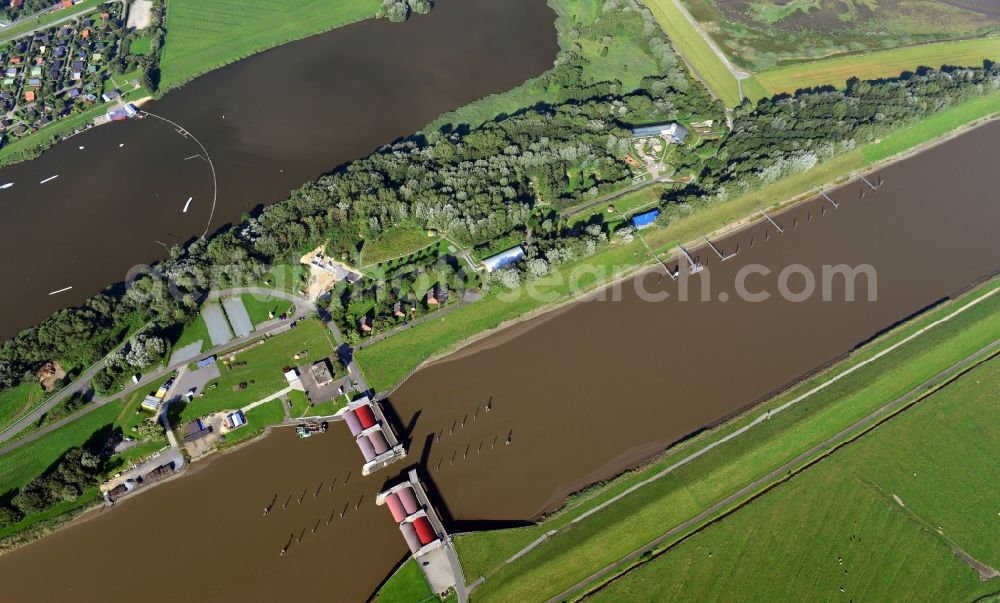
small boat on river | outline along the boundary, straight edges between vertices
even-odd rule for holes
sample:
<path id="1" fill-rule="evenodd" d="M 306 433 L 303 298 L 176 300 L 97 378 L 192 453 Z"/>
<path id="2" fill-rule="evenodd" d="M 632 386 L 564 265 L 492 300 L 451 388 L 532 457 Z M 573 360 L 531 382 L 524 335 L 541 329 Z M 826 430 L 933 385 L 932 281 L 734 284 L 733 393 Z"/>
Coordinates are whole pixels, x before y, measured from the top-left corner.
<path id="1" fill-rule="evenodd" d="M 301 438 L 307 438 L 318 433 L 326 432 L 329 424 L 325 421 L 321 422 L 317 421 L 311 421 L 299 424 L 296 431 L 297 435 Z"/>

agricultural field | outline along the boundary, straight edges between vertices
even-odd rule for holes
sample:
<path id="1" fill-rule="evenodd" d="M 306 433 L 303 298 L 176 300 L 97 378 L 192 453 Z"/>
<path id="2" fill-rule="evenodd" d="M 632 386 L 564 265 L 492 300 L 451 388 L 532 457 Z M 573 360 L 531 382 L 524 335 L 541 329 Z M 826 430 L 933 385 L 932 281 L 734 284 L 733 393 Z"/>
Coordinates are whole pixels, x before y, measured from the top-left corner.
<path id="1" fill-rule="evenodd" d="M 760 86 L 759 92 L 744 88 L 747 95 L 754 98 L 782 93 L 791 93 L 800 88 L 828 85 L 843 87 L 849 78 L 871 79 L 898 76 L 901 72 L 915 69 L 921 66 L 938 68 L 943 65 L 956 66 L 981 66 L 984 60 L 1000 60 L 1000 36 L 990 36 L 982 38 L 920 45 L 831 58 L 819 61 L 795 64 L 758 73 L 753 78 Z"/>
<path id="2" fill-rule="evenodd" d="M 174 88 L 204 73 L 272 47 L 375 16 L 380 0 L 353 0 L 349 2 L 319 2 L 313 0 L 171 0 L 167 4 L 166 36 L 161 63 L 161 89 Z"/>
<path id="3" fill-rule="evenodd" d="M 820 59 L 837 55 L 889 49 L 930 42 L 982 36 L 1000 30 L 1000 13 L 985 4 L 972 3 L 963 6 L 930 0 L 886 0 L 879 2 L 872 0 L 792 0 L 788 2 L 769 0 L 682 0 L 689 11 L 714 40 L 738 66 L 757 72 L 795 63 Z"/>
<path id="4" fill-rule="evenodd" d="M 959 551 L 990 568 L 1000 567 L 1000 550 L 994 545 L 1000 496 L 995 489 L 976 486 L 1000 481 L 1000 426 L 990 419 L 1000 395 L 1000 358 L 993 358 L 864 437 L 729 516 L 629 572 L 588 599 L 593 601 L 715 599 L 737 591 L 746 600 L 849 598 L 853 600 L 971 600 L 1000 591 L 1000 577 L 985 582 Z"/>

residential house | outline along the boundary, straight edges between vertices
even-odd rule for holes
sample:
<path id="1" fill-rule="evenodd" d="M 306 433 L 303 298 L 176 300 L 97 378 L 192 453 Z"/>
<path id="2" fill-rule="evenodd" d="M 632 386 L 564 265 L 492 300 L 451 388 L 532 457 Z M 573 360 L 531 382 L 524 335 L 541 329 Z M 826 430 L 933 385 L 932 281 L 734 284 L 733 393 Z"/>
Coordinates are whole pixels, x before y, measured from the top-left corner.
<path id="1" fill-rule="evenodd" d="M 26 102 L 34 102 L 36 99 L 36 95 L 34 91 L 29 91 L 24 92 L 24 97 Z"/>
<path id="2" fill-rule="evenodd" d="M 403 304 L 401 301 L 397 301 L 394 305 L 393 309 L 393 313 L 395 317 L 400 318 L 405 316 L 405 312 L 403 308 Z"/>
<path id="3" fill-rule="evenodd" d="M 369 317 L 366 315 L 359 318 L 359 327 L 362 332 L 371 332 L 372 330 Z"/>

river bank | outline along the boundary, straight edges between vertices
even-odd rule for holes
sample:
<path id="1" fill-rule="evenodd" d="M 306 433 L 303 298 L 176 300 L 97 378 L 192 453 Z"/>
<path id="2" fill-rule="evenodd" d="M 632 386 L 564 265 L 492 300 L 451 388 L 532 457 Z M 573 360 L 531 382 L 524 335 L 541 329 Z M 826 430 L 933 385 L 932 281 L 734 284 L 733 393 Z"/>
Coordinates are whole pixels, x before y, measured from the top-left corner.
<path id="1" fill-rule="evenodd" d="M 525 322 L 533 321 L 549 313 L 600 295 L 605 291 L 646 272 L 663 271 L 657 259 L 647 253 L 640 241 L 601 252 L 578 262 L 562 266 L 558 271 L 519 288 L 521 295 L 514 303 L 498 302 L 496 296 L 491 296 L 455 313 L 442 323 L 404 332 L 358 352 L 357 359 L 368 381 L 376 391 L 394 392 L 409 376 L 459 350 Z M 917 124 L 904 129 L 917 132 L 914 142 L 890 156 L 868 162 L 865 157 L 866 152 L 877 154 L 887 143 L 881 140 L 836 157 L 808 172 L 797 174 L 766 188 L 727 202 L 716 204 L 666 227 L 646 230 L 643 235 L 656 253 L 671 263 L 676 263 L 676 244 L 690 250 L 705 250 L 704 237 L 715 240 L 736 234 L 761 220 L 758 210 L 767 208 L 781 213 L 817 199 L 816 188 L 825 190 L 841 187 L 857 177 L 852 173 L 860 170 L 865 174 L 894 165 L 948 142 L 965 133 L 1000 118 L 1000 93 L 993 94 L 947 110 L 934 117 L 950 126 L 944 134 Z M 573 290 L 564 287 L 568 275 L 581 266 L 594 266 L 613 271 L 601 279 Z M 546 296 L 557 295 L 559 300 L 552 302 L 525 300 L 528 286 Z M 965 120 L 966 105 L 985 105 L 985 113 Z M 959 118 L 958 123 L 947 123 L 950 115 Z M 415 364 L 413 358 L 421 353 L 426 355 Z M 480 315 L 490 313 L 486 320 Z"/>
<path id="2" fill-rule="evenodd" d="M 5 340 L 52 315 L 57 310 L 78 305 L 100 290 L 126 279 L 131 269 L 167 258 L 169 246 L 189 243 L 207 231 L 212 233 L 289 196 L 289 192 L 418 129 L 446 111 L 517 85 L 550 69 L 557 50 L 553 13 L 543 0 L 516 0 L 500 8 L 490 1 L 443 1 L 431 12 L 399 25 L 384 19 L 362 21 L 272 49 L 202 76 L 142 107 L 170 119 L 199 140 L 212 155 L 218 186 L 217 211 L 212 215 L 213 179 L 200 147 L 174 129 L 150 120 L 120 122 L 81 134 L 69 144 L 56 145 L 35 161 L 25 162 L 0 170 L 0 182 L 16 182 L 16 195 L 0 196 L 0 214 L 11 235 L 0 240 L 0 252 L 23 254 L 26 248 L 34 261 L 5 266 L 4 279 L 19 285 L 0 292 L 0 339 Z M 70 259 L 55 246 L 41 244 L 34 232 L 54 214 L 61 218 L 50 225 L 49 237 L 77 250 Z M 451 36 L 469 22 L 481 23 L 475 35 Z M 60 179 L 38 184 L 53 173 Z M 194 198 L 187 212 L 183 211 L 188 198 Z M 72 285 L 65 293 L 48 294 Z"/>
<path id="3" fill-rule="evenodd" d="M 447 525 L 456 532 L 523 524 L 571 491 L 576 491 L 612 458 L 626 466 L 661 441 L 725 415 L 725 410 L 818 365 L 927 303 L 974 280 L 998 243 L 982 236 L 996 210 L 980 193 L 988 180 L 969 181 L 969 195 L 948 205 L 958 223 L 938 225 L 939 180 L 927 181 L 929 163 L 946 170 L 974 170 L 984 160 L 982 131 L 945 153 L 923 158 L 905 174 L 885 173 L 887 184 L 864 201 L 842 199 L 844 207 L 819 218 L 818 207 L 797 207 L 803 226 L 745 253 L 753 261 L 769 264 L 792 259 L 810 264 L 833 259 L 853 264 L 858 256 L 880 261 L 885 299 L 879 306 L 838 304 L 823 307 L 824 322 L 816 323 L 817 308 L 770 307 L 765 315 L 747 315 L 738 306 L 633 304 L 614 309 L 601 304 L 583 304 L 535 326 L 522 337 L 426 368 L 384 404 L 408 438 L 411 457 L 421 459 Z M 206 597 L 233 600 L 279 586 L 285 594 L 311 594 L 314 585 L 293 578 L 314 567 L 355 590 L 344 598 L 365 599 L 405 556 L 405 547 L 391 518 L 368 498 L 396 476 L 387 473 L 359 480 L 357 447 L 344 429 L 332 429 L 325 436 L 301 440 L 281 432 L 209 464 L 204 471 L 138 498 L 121 509 L 0 558 L 0 578 L 55 563 L 68 569 L 31 596 L 55 595 L 72 583 L 75 592 L 105 598 L 147 584 L 136 564 L 152 555 L 184 557 L 186 579 Z M 150 524 L 148 519 L 168 510 L 183 529 L 158 529 L 152 538 L 128 542 L 129 558 L 114 557 L 123 574 L 110 585 L 68 562 L 82 549 L 123 550 L 115 535 Z M 217 583 L 218 559 L 245 564 L 245 581 L 237 585 Z M 261 519 L 261 508 L 276 497 L 296 513 Z M 943 244 L 939 258 L 922 244 L 938 226 L 948 226 L 934 238 Z M 760 450 L 777 453 L 796 442 L 778 438 Z M 291 563 L 274 561 L 292 533 Z M 891 223 L 906 235 L 887 241 L 885 224 Z M 708 267 L 722 279 L 736 262 Z M 921 199 L 905 196 L 906 184 L 927 191 Z M 697 488 L 698 499 L 712 494 L 701 489 L 725 482 L 713 479 Z M 634 526 L 661 525 L 633 514 Z M 190 547 L 192 533 L 211 546 Z M 855 411 L 853 403 L 831 405 L 838 411 Z M 691 503 L 680 501 L 671 512 L 684 513 Z M 812 209 L 816 219 L 806 228 L 805 212 Z M 608 544 L 608 555 L 629 542 Z M 561 354 L 552 353 L 551 341 L 562 343 Z M 481 407 L 492 396 L 491 410 L 485 415 Z M 923 279 L 923 269 L 938 276 Z M 851 240 L 851 249 L 836 243 Z"/>

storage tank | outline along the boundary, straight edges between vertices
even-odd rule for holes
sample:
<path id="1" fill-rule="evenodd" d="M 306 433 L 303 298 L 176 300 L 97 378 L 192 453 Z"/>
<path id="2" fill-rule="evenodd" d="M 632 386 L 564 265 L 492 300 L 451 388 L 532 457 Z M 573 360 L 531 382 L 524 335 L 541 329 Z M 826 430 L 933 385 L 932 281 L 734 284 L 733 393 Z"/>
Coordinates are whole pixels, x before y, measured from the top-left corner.
<path id="1" fill-rule="evenodd" d="M 412 522 L 416 530 L 416 532 L 421 544 L 426 545 L 438 539 L 429 521 L 425 516 L 421 516 Z"/>
<path id="2" fill-rule="evenodd" d="M 381 455 L 389 450 L 388 442 L 381 430 L 379 430 L 368 434 L 377 455 Z"/>
<path id="3" fill-rule="evenodd" d="M 394 519 L 397 523 L 401 522 L 408 516 L 398 496 L 394 493 L 390 493 L 385 498 L 385 502 L 391 512 Z"/>
<path id="4" fill-rule="evenodd" d="M 367 405 L 356 408 L 355 411 L 364 429 L 367 429 L 375 425 L 376 421 L 372 409 Z"/>
<path id="5" fill-rule="evenodd" d="M 397 494 L 408 516 L 409 515 L 414 513 L 419 509 L 419 505 L 411 486 L 407 486 L 397 491 Z"/>
<path id="6" fill-rule="evenodd" d="M 345 421 L 350 430 L 352 436 L 357 436 L 363 429 L 357 415 L 352 411 L 348 411 L 344 413 Z"/>
<path id="7" fill-rule="evenodd" d="M 407 544 L 412 554 L 415 553 L 421 548 L 421 544 L 415 528 L 412 523 L 407 522 L 400 525 L 400 529 Z"/>
<path id="8" fill-rule="evenodd" d="M 361 450 L 366 462 L 372 461 L 376 456 L 374 448 L 367 436 L 361 436 L 356 440 Z"/>

